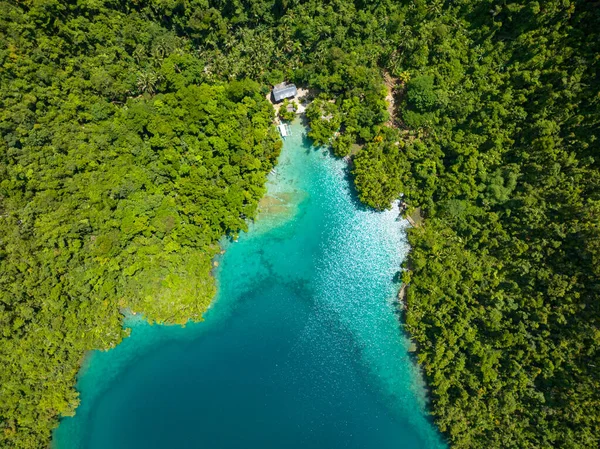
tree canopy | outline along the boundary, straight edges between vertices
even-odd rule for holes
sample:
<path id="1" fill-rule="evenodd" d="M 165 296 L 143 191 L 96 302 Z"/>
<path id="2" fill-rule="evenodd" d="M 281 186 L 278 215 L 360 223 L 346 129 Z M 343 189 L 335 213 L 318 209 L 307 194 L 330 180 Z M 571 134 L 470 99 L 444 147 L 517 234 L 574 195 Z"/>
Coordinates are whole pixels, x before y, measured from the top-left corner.
<path id="1" fill-rule="evenodd" d="M 405 326 L 418 346 L 418 359 L 430 385 L 432 416 L 453 448 L 597 448 L 600 444 L 600 172 L 598 135 L 600 130 L 600 8 L 584 0 L 505 1 L 279 0 L 29 0 L 0 2 L 0 333 L 0 443 L 3 447 L 44 448 L 59 417 L 74 412 L 78 399 L 73 384 L 84 350 L 113 347 L 122 337 L 121 320 L 124 309 L 143 313 L 150 321 L 179 323 L 200 319 L 214 292 L 209 265 L 220 237 L 238 232 L 253 214 L 281 145 L 272 126 L 273 111 L 265 98 L 268 86 L 285 79 L 311 87 L 319 94 L 307 113 L 314 142 L 331 146 L 336 155 L 352 157 L 352 172 L 361 202 L 383 210 L 402 194 L 409 212 L 419 208 L 425 224 L 408 232 L 412 249 L 402 277 L 407 288 Z M 385 96 L 394 98 L 395 110 L 388 108 Z"/>

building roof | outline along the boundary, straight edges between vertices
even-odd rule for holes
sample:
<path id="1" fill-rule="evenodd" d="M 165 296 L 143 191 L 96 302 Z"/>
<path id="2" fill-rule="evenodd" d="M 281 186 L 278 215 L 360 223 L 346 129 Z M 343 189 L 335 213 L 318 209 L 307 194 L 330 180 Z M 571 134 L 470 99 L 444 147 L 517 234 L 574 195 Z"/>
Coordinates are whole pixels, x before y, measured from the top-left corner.
<path id="1" fill-rule="evenodd" d="M 297 87 L 293 84 L 287 84 L 284 82 L 274 86 L 273 91 L 273 97 L 275 102 L 281 101 L 286 98 L 294 97 L 297 93 Z"/>

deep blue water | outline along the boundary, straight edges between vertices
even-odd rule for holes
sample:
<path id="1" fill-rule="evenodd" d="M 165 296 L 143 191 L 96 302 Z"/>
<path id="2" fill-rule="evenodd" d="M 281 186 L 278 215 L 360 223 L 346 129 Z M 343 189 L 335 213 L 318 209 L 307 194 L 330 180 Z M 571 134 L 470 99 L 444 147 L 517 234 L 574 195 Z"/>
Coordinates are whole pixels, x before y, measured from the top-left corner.
<path id="1" fill-rule="evenodd" d="M 225 252 L 216 271 L 219 293 L 202 323 L 186 326 L 150 326 L 140 319 L 129 319 L 126 324 L 132 328 L 131 336 L 112 351 L 90 353 L 77 382 L 82 401 L 75 417 L 64 419 L 54 436 L 54 449 L 261 448 L 378 448 L 445 448 L 427 417 L 424 390 L 419 372 L 410 359 L 393 302 L 399 287 L 394 281 L 407 250 L 404 235 L 405 221 L 398 221 L 398 208 L 380 214 L 360 207 L 352 193 L 344 162 L 330 157 L 323 149 L 314 149 L 303 136 L 304 128 L 296 124 L 282 151 L 276 172 L 270 176 L 268 196 L 263 200 L 259 218 L 237 242 L 224 242 Z"/>

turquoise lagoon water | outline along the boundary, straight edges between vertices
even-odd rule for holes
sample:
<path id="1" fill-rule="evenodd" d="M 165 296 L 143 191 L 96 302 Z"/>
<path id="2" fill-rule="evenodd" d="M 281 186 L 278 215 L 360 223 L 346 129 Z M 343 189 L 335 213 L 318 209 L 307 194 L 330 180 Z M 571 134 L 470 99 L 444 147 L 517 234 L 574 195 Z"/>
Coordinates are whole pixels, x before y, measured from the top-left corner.
<path id="1" fill-rule="evenodd" d="M 75 417 L 64 419 L 54 435 L 54 449 L 167 449 L 373 448 L 442 448 L 446 447 L 427 417 L 424 389 L 419 373 L 410 359 L 393 302 L 398 290 L 397 273 L 408 249 L 404 237 L 405 222 L 398 220 L 398 208 L 380 214 L 362 208 L 355 199 L 344 162 L 330 157 L 325 150 L 312 148 L 300 124 L 293 125 L 293 136 L 286 140 L 276 172 L 271 174 L 259 218 L 237 242 L 226 242 L 216 275 L 220 292 L 202 323 L 186 326 L 150 326 L 142 320 L 129 319 L 126 325 L 132 328 L 131 336 L 112 351 L 90 353 L 76 386 L 81 393 L 81 404 Z"/>

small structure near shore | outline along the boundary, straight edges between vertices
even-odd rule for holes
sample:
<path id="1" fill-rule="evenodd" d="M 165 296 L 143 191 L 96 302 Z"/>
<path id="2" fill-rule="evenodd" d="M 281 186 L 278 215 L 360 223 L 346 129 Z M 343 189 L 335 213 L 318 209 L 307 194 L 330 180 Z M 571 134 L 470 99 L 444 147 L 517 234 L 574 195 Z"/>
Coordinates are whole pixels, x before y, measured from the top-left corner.
<path id="1" fill-rule="evenodd" d="M 297 93 L 297 87 L 293 84 L 287 84 L 286 82 L 282 82 L 282 83 L 275 85 L 272 91 L 273 102 L 278 102 L 283 100 L 283 99 L 296 97 Z"/>

